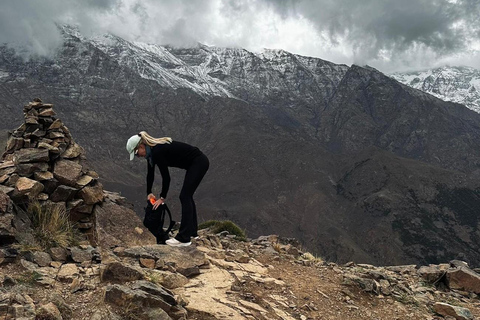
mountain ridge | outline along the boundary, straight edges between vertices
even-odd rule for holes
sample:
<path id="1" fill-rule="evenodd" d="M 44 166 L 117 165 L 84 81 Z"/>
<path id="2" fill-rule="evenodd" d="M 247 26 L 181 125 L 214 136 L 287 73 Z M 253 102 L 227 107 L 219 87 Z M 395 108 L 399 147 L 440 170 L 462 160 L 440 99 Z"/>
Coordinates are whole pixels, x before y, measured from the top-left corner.
<path id="1" fill-rule="evenodd" d="M 459 194 L 469 202 L 474 201 L 478 190 L 480 115 L 458 104 L 446 102 L 400 83 L 371 68 L 339 66 L 319 59 L 300 57 L 283 52 L 268 57 L 279 61 L 263 60 L 253 55 L 246 61 L 232 59 L 231 69 L 211 68 L 223 83 L 232 83 L 231 90 L 238 99 L 219 96 L 205 97 L 188 88 L 163 86 L 156 81 L 143 78 L 138 72 L 89 42 L 74 36 L 67 39 L 54 60 L 23 62 L 5 47 L 0 48 L 0 69 L 9 76 L 0 79 L 0 112 L 5 121 L 0 129 L 7 130 L 18 120 L 18 107 L 27 96 L 37 96 L 56 105 L 56 111 L 88 153 L 106 188 L 121 192 L 135 203 L 137 214 L 142 215 L 145 193 L 144 181 L 145 167 L 140 161 L 129 162 L 124 147 L 127 138 L 143 129 L 156 136 L 168 136 L 197 146 L 208 155 L 212 165 L 196 196 L 199 220 L 229 219 L 248 229 L 252 236 L 282 232 L 282 236 L 298 238 L 307 248 L 333 261 L 345 262 L 351 260 L 380 264 L 405 263 L 427 263 L 456 258 L 464 250 L 464 258 L 474 265 L 480 261 L 476 251 L 477 225 L 468 229 L 459 222 L 472 215 L 468 208 L 455 206 L 456 199 L 436 200 L 436 195 Z M 209 56 L 203 49 L 172 49 L 178 58 L 181 54 L 193 66 L 203 65 Z M 182 172 L 172 169 L 172 185 L 169 200 L 174 214 L 180 210 L 176 201 L 183 177 Z M 449 241 L 466 232 L 469 237 L 463 236 L 449 249 Z M 418 231 L 428 228 L 424 240 Z M 411 180 L 394 178 L 411 175 Z M 305 65 L 318 72 L 307 72 Z M 443 207 L 452 208 L 443 214 Z"/>
<path id="2" fill-rule="evenodd" d="M 443 67 L 421 71 L 416 71 L 401 73 L 393 73 L 390 76 L 398 81 L 416 89 L 424 91 L 444 100 L 463 104 L 476 112 L 480 113 L 480 70 L 470 67 L 450 66 Z"/>

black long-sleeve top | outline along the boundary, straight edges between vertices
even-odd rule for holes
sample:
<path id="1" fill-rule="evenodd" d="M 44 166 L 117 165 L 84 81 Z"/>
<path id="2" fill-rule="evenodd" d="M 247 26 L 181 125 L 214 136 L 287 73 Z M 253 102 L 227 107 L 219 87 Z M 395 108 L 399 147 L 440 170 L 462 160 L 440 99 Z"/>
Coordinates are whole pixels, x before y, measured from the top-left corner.
<path id="1" fill-rule="evenodd" d="M 160 171 L 162 178 L 162 190 L 160 196 L 166 199 L 170 184 L 170 176 L 168 167 L 174 167 L 186 169 L 190 166 L 194 158 L 202 154 L 202 153 L 198 148 L 182 142 L 177 141 L 173 141 L 169 144 L 159 144 L 151 148 L 152 166 L 148 160 L 147 163 L 148 168 L 147 175 L 147 194 L 152 193 L 152 189 L 155 173 L 155 165 L 157 165 Z"/>

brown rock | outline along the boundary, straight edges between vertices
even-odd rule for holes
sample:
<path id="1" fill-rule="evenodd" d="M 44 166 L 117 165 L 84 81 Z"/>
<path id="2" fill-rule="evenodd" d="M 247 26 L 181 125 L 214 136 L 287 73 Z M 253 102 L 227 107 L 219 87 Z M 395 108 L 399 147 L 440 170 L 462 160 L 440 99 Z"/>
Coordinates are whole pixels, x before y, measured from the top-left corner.
<path id="1" fill-rule="evenodd" d="M 60 132 L 53 131 L 51 132 L 46 136 L 50 139 L 54 139 L 63 138 L 66 136 L 64 134 Z"/>
<path id="2" fill-rule="evenodd" d="M 74 263 L 68 263 L 70 264 L 66 264 L 62 265 L 57 275 L 57 278 L 61 281 L 70 281 L 79 275 L 79 271 L 77 267 Z"/>
<path id="3" fill-rule="evenodd" d="M 38 124 L 38 120 L 37 117 L 33 116 L 29 116 L 25 118 L 25 123 L 28 124 L 34 124 L 34 125 Z"/>
<path id="4" fill-rule="evenodd" d="M 70 250 L 72 258 L 72 260 L 78 263 L 81 263 L 86 261 L 90 262 L 92 259 L 92 252 L 93 248 L 92 247 L 85 249 L 84 249 L 77 247 L 71 247 Z"/>
<path id="5" fill-rule="evenodd" d="M 68 159 L 75 158 L 81 155 L 82 154 L 84 154 L 84 151 L 82 147 L 75 143 L 72 143 L 65 151 L 62 155 L 62 157 Z"/>
<path id="6" fill-rule="evenodd" d="M 20 138 L 11 136 L 8 140 L 7 142 L 6 149 L 8 151 L 21 149 L 23 146 L 24 141 L 23 138 Z"/>
<path id="7" fill-rule="evenodd" d="M 0 192 L 0 213 L 6 213 L 8 210 L 10 203 L 10 197 L 5 193 L 1 191 Z"/>
<path id="8" fill-rule="evenodd" d="M 43 305 L 39 307 L 36 313 L 36 319 L 42 319 L 57 320 L 61 320 L 63 319 L 61 314 L 59 310 L 54 303 L 50 302 L 50 303 Z"/>
<path id="9" fill-rule="evenodd" d="M 48 130 L 58 129 L 59 128 L 63 126 L 63 122 L 62 124 L 61 120 L 57 119 L 49 126 Z"/>
<path id="10" fill-rule="evenodd" d="M 51 193 L 50 199 L 55 202 L 64 202 L 70 200 L 74 196 L 78 189 L 63 185 L 59 185 L 52 194 Z"/>
<path id="11" fill-rule="evenodd" d="M 35 180 L 40 181 L 50 180 L 54 178 L 53 173 L 49 171 L 36 171 L 38 172 L 34 172 L 34 176 Z"/>
<path id="12" fill-rule="evenodd" d="M 55 178 L 60 182 L 67 185 L 71 186 L 75 186 L 76 181 L 77 181 L 81 174 L 82 166 L 73 161 L 67 160 L 59 160 L 55 165 L 53 173 Z"/>
<path id="13" fill-rule="evenodd" d="M 46 108 L 42 110 L 40 110 L 39 115 L 40 116 L 46 117 L 55 116 L 56 114 L 54 110 L 52 109 L 54 108 Z"/>
<path id="14" fill-rule="evenodd" d="M 114 284 L 106 287 L 105 294 L 105 301 L 119 306 L 129 306 L 134 305 L 139 307 L 139 311 L 143 311 L 147 307 L 156 308 L 160 308 L 166 312 L 170 311 L 171 305 L 164 301 L 162 298 L 149 293 L 142 290 L 133 290 L 125 286 Z M 156 319 L 162 320 L 171 319 L 165 312 L 163 315 L 156 315 Z"/>
<path id="15" fill-rule="evenodd" d="M 35 163 L 28 163 L 18 164 L 16 168 L 16 172 L 21 176 L 29 176 L 35 173 L 36 172 L 44 172 L 48 170 L 48 163 L 44 162 L 37 162 Z"/>
<path id="16" fill-rule="evenodd" d="M 5 175 L 0 176 L 0 184 L 2 184 L 6 181 L 7 181 L 10 176 L 5 174 Z"/>
<path id="17" fill-rule="evenodd" d="M 459 267 L 461 268 L 451 269 L 447 270 L 447 281 L 449 288 L 454 289 L 462 290 L 475 293 L 480 295 L 480 275 L 476 273 L 468 268 L 464 267 Z"/>
<path id="18" fill-rule="evenodd" d="M 79 178 L 76 183 L 76 186 L 80 188 L 83 187 L 87 186 L 89 184 L 93 181 L 93 179 L 92 177 L 88 175 L 84 175 Z"/>
<path id="19" fill-rule="evenodd" d="M 22 195 L 28 195 L 30 199 L 31 198 L 35 198 L 39 193 L 43 191 L 44 187 L 42 184 L 34 180 L 24 177 L 22 177 L 18 179 L 18 180 L 15 187 L 15 191 L 19 191 L 17 192 Z"/>
<path id="20" fill-rule="evenodd" d="M 49 266 L 52 260 L 49 254 L 45 252 L 44 252 L 36 251 L 38 252 L 33 252 L 31 257 L 31 261 L 37 263 L 40 267 L 44 267 Z"/>
<path id="21" fill-rule="evenodd" d="M 66 261 L 67 257 L 67 252 L 65 248 L 59 247 L 52 247 L 54 248 L 50 248 L 49 253 L 52 259 L 52 260 L 57 261 L 63 262 Z"/>
<path id="22" fill-rule="evenodd" d="M 55 147 L 54 147 L 48 143 L 43 142 L 39 142 L 38 144 L 38 148 L 42 148 L 47 150 L 53 153 L 58 153 L 59 151 L 59 149 Z"/>
<path id="23" fill-rule="evenodd" d="M 108 264 L 105 268 L 101 273 L 100 277 L 102 282 L 122 283 L 136 280 L 140 280 L 144 278 L 143 273 L 136 269 L 127 265 L 123 264 L 119 262 L 113 262 Z"/>
<path id="24" fill-rule="evenodd" d="M 470 320 L 474 319 L 472 314 L 469 309 L 464 308 L 450 305 L 445 303 L 437 302 L 436 302 L 433 307 L 435 312 L 443 316 L 451 316 L 455 318 L 457 320 Z"/>
<path id="25" fill-rule="evenodd" d="M 140 258 L 139 261 L 141 266 L 146 268 L 153 269 L 155 268 L 155 261 L 154 259 L 144 258 Z"/>
<path id="26" fill-rule="evenodd" d="M 15 172 L 16 168 L 14 167 L 8 167 L 0 169 L 0 175 L 5 175 L 7 176 Z"/>
<path id="27" fill-rule="evenodd" d="M 430 266 L 422 266 L 417 271 L 419 275 L 429 283 L 433 283 L 439 279 L 441 277 L 442 277 L 445 272 L 444 270 L 440 270 L 438 267 Z"/>
<path id="28" fill-rule="evenodd" d="M 7 186 L 1 185 L 0 186 L 0 192 L 7 194 L 7 195 L 12 193 L 15 189 Z"/>
<path id="29" fill-rule="evenodd" d="M 152 274 L 155 278 L 157 283 L 161 284 L 163 286 L 168 289 L 173 289 L 178 288 L 184 286 L 189 282 L 188 278 L 178 273 L 173 273 L 168 271 L 152 270 Z"/>
<path id="30" fill-rule="evenodd" d="M 5 162 L 0 162 L 0 169 L 10 168 L 15 166 L 15 163 L 12 161 L 3 161 Z"/>
<path id="31" fill-rule="evenodd" d="M 103 186 L 98 182 L 94 185 L 85 187 L 78 192 L 79 197 L 83 199 L 84 200 L 86 204 L 94 204 L 103 201 L 104 196 L 103 191 Z"/>
<path id="32" fill-rule="evenodd" d="M 13 223 L 16 217 L 12 214 L 3 214 L 1 215 L 0 216 L 0 237 L 2 240 L 2 244 L 8 243 L 12 243 L 15 239 L 16 230 L 13 226 Z"/>
<path id="33" fill-rule="evenodd" d="M 14 156 L 14 163 L 17 164 L 22 163 L 41 162 L 45 162 L 49 161 L 48 150 L 44 149 L 32 148 L 25 148 L 27 149 L 22 149 L 15 151 Z"/>

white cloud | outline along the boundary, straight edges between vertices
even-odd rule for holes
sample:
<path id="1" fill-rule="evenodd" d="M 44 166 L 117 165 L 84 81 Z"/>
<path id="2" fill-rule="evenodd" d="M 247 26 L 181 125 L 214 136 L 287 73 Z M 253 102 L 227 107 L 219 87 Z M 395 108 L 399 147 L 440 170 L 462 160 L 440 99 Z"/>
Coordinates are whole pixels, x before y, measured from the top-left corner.
<path id="1" fill-rule="evenodd" d="M 461 62 L 478 67 L 480 23 L 476 15 L 480 6 L 477 0 L 369 0 L 361 1 L 351 0 L 168 0 L 41 0 L 6 0 L 0 12 L 0 43 L 8 42 L 23 45 L 33 52 L 44 55 L 49 54 L 61 41 L 54 22 L 76 24 L 86 36 L 109 32 L 131 40 L 179 46 L 189 46 L 198 42 L 218 46 L 241 47 L 254 51 L 269 48 L 283 49 L 298 54 L 317 57 L 337 63 L 371 65 L 385 72 L 403 69 L 424 68 L 447 62 Z"/>

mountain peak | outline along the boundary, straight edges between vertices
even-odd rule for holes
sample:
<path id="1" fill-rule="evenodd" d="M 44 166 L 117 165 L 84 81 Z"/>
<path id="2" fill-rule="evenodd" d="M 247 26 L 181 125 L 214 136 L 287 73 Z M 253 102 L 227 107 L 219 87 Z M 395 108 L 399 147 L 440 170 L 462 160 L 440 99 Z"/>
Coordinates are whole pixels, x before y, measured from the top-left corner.
<path id="1" fill-rule="evenodd" d="M 480 70 L 471 67 L 461 66 L 444 66 L 438 68 L 415 72 L 395 73 L 391 75 L 392 78 L 406 85 L 433 95 L 443 100 L 463 104 L 472 110 L 480 113 Z"/>

